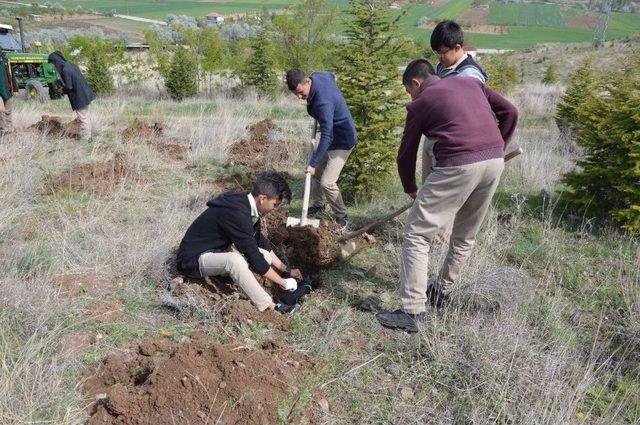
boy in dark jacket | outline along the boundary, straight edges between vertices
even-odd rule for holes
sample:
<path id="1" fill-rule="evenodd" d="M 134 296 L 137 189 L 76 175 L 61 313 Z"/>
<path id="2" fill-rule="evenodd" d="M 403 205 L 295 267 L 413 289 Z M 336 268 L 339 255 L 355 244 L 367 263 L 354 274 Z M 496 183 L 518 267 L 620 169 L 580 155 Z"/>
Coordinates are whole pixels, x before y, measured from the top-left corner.
<path id="1" fill-rule="evenodd" d="M 256 178 L 251 192 L 225 193 L 207 202 L 207 208 L 189 227 L 180 244 L 177 256 L 178 269 L 187 276 L 192 277 L 227 275 L 243 290 L 255 306 L 261 311 L 276 308 L 272 298 L 262 287 L 254 276 L 254 272 L 279 285 L 284 289 L 292 291 L 297 288 L 297 280 L 302 280 L 302 275 L 298 269 L 289 270 L 271 249 L 268 241 L 261 233 L 261 217 L 279 206 L 283 200 L 290 200 L 291 196 L 290 188 L 282 176 L 275 172 L 264 172 Z M 282 278 L 273 268 L 291 275 L 287 278 Z"/>
<path id="2" fill-rule="evenodd" d="M 0 132 L 3 134 L 13 131 L 12 116 L 12 105 L 13 95 L 7 70 L 8 66 L 8 61 L 3 51 L 0 55 L 0 96 L 2 99 L 4 106 L 4 110 L 0 114 Z"/>
<path id="3" fill-rule="evenodd" d="M 334 220 L 344 229 L 348 223 L 347 210 L 342 198 L 337 182 L 343 168 L 356 143 L 357 138 L 355 124 L 342 94 L 332 74 L 325 72 L 316 72 L 307 77 L 300 69 L 292 69 L 287 72 L 286 79 L 288 87 L 299 99 L 307 100 L 307 112 L 316 120 L 320 127 L 321 135 L 318 145 L 305 171 L 313 176 L 311 193 L 313 204 L 309 209 L 309 215 L 315 215 L 324 210 L 323 196 L 327 200 L 333 211 Z"/>
<path id="4" fill-rule="evenodd" d="M 95 94 L 78 67 L 74 64 L 66 61 L 62 54 L 58 50 L 48 56 L 48 62 L 53 64 L 61 77 L 61 81 L 64 87 L 64 91 L 67 95 L 72 108 L 76 113 L 77 117 L 81 124 L 82 137 L 88 140 L 92 137 L 91 128 L 91 118 L 89 112 L 89 104 L 96 98 Z"/>

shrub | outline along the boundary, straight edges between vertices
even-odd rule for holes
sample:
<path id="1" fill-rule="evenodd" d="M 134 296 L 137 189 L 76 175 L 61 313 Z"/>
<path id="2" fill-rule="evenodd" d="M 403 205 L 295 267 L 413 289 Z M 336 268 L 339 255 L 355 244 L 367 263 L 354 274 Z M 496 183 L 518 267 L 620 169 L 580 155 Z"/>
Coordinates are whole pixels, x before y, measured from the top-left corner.
<path id="1" fill-rule="evenodd" d="M 542 83 L 547 84 L 552 84 L 557 83 L 559 79 L 557 73 L 556 65 L 552 62 L 551 62 L 546 66 L 544 75 L 542 81 Z"/>
<path id="2" fill-rule="evenodd" d="M 640 56 L 627 57 L 624 71 L 603 75 L 592 94 L 587 96 L 579 108 L 572 109 L 572 120 L 576 136 L 576 142 L 584 151 L 583 157 L 576 163 L 579 169 L 565 175 L 563 181 L 570 189 L 565 195 L 581 213 L 591 216 L 610 218 L 630 233 L 640 235 L 640 154 L 640 92 L 638 88 L 640 84 Z"/>
<path id="3" fill-rule="evenodd" d="M 570 78 L 569 83 L 564 95 L 558 105 L 555 119 L 557 124 L 560 129 L 567 129 L 575 127 L 578 116 L 577 111 L 579 111 L 588 100 L 588 98 L 593 97 L 595 94 L 598 79 L 592 65 L 592 57 L 587 57 L 578 69 Z"/>
<path id="4" fill-rule="evenodd" d="M 180 101 L 188 97 L 194 96 L 197 92 L 197 70 L 196 61 L 187 49 L 182 48 L 178 48 L 172 59 L 171 64 L 165 79 L 165 85 L 171 97 L 176 100 Z"/>
<path id="5" fill-rule="evenodd" d="M 271 42 L 266 32 L 263 31 L 251 40 L 251 54 L 241 70 L 241 77 L 242 83 L 248 86 L 254 87 L 259 94 L 264 95 L 273 94 L 277 86 L 277 80 L 274 68 L 275 67 L 272 47 Z"/>
<path id="6" fill-rule="evenodd" d="M 502 94 L 505 94 L 513 90 L 517 84 L 517 66 L 511 62 L 503 55 L 493 55 L 490 57 L 485 59 L 482 64 L 485 71 L 490 77 L 487 83 L 491 88 Z"/>
<path id="7" fill-rule="evenodd" d="M 93 54 L 89 59 L 89 61 L 86 73 L 86 77 L 87 81 L 96 94 L 110 94 L 114 91 L 113 77 L 110 71 L 109 66 L 104 56 L 100 54 Z"/>
<path id="8" fill-rule="evenodd" d="M 383 190 L 391 177 L 395 172 L 395 156 L 400 137 L 397 130 L 402 124 L 403 103 L 407 101 L 402 92 L 398 64 L 394 59 L 402 56 L 405 45 L 399 41 L 399 27 L 398 22 L 404 15 L 394 15 L 389 8 L 391 1 L 372 2 L 365 0 L 350 0 L 350 20 L 346 22 L 348 42 L 341 47 L 341 62 L 337 71 L 338 81 L 355 122 L 358 134 L 358 142 L 342 174 L 346 194 L 366 197 Z"/>

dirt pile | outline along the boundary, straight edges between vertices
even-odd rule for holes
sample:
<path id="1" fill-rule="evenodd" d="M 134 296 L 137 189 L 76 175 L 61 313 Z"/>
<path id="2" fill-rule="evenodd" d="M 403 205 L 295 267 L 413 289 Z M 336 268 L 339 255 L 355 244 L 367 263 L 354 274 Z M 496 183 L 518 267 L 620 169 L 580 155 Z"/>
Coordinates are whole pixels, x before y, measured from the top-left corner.
<path id="1" fill-rule="evenodd" d="M 66 137 L 80 139 L 82 134 L 80 121 L 77 119 L 67 123 L 63 123 L 62 118 L 55 116 L 43 115 L 40 121 L 30 127 L 30 128 L 48 136 L 57 137 Z"/>
<path id="2" fill-rule="evenodd" d="M 266 424 L 281 423 L 283 418 L 288 423 L 313 423 L 310 408 L 300 404 L 300 396 L 295 385 L 304 371 L 312 366 L 307 359 L 285 348 L 277 342 L 268 341 L 253 347 L 235 343 L 220 344 L 208 342 L 203 335 L 194 334 L 189 342 L 169 347 L 166 340 L 145 341 L 133 350 L 109 354 L 100 364 L 87 370 L 85 374 L 88 378 L 83 390 L 87 397 L 96 401 L 90 408 L 89 424 L 164 424 L 183 423 Z"/>
<path id="3" fill-rule="evenodd" d="M 101 193 L 106 193 L 111 191 L 122 181 L 128 176 L 133 173 L 129 166 L 125 157 L 123 154 L 116 154 L 112 159 L 104 162 L 80 164 L 75 164 L 71 166 L 69 170 L 55 177 L 45 185 L 46 192 L 53 193 L 66 189 L 80 192 Z"/>
<path id="4" fill-rule="evenodd" d="M 248 127 L 249 134 L 249 138 L 239 140 L 231 146 L 228 155 L 229 161 L 237 165 L 250 167 L 257 171 L 262 169 L 273 168 L 273 164 L 284 161 L 291 161 L 288 151 L 288 143 L 282 140 L 274 141 L 270 135 L 279 129 L 276 124 L 270 119 L 265 119 Z"/>
<path id="5" fill-rule="evenodd" d="M 282 247 L 287 261 L 294 267 L 300 268 L 303 274 L 316 274 L 321 270 L 329 266 L 339 259 L 339 247 L 336 240 L 342 236 L 342 231 L 336 223 L 321 220 L 319 229 L 308 226 L 302 227 L 298 226 L 286 227 L 287 216 L 283 211 L 275 210 L 263 217 L 263 225 L 264 231 L 271 243 Z"/>
<path id="6" fill-rule="evenodd" d="M 184 160 L 184 155 L 188 148 L 179 144 L 174 140 L 165 136 L 166 125 L 156 122 L 152 125 L 147 124 L 139 119 L 134 117 L 133 122 L 121 132 L 123 142 L 130 143 L 142 142 L 147 144 L 157 151 L 166 155 L 175 160 Z"/>
<path id="7" fill-rule="evenodd" d="M 143 140 L 154 139 L 163 135 L 166 128 L 166 126 L 160 123 L 156 122 L 152 125 L 149 125 L 135 117 L 133 122 L 121 132 L 123 141 L 128 142 L 139 140 Z"/>

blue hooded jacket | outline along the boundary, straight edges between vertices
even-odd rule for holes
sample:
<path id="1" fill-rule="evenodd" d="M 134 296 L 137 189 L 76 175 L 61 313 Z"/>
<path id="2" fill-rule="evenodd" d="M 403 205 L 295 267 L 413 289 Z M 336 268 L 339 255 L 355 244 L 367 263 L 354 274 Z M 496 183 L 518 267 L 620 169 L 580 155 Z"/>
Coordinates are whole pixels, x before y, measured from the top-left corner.
<path id="1" fill-rule="evenodd" d="M 355 146 L 357 138 L 355 124 L 346 103 L 341 91 L 337 85 L 334 76 L 327 72 L 316 72 L 311 74 L 312 85 L 307 100 L 307 110 L 310 115 L 317 120 L 321 131 L 321 136 L 316 150 L 309 163 L 313 168 L 318 166 L 328 150 L 350 150 Z"/>

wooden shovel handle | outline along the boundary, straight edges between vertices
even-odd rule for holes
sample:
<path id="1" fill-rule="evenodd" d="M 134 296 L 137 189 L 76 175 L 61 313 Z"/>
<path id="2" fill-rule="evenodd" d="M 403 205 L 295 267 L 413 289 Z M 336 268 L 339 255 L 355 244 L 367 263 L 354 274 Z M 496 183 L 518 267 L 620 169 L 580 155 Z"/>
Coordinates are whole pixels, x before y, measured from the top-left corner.
<path id="1" fill-rule="evenodd" d="M 399 209 L 394 211 L 371 223 L 353 232 L 349 233 L 338 240 L 341 244 L 351 239 L 371 230 L 401 214 L 407 210 L 413 205 L 413 200 Z M 504 160 L 506 162 L 514 158 L 519 155 L 523 152 L 522 148 L 516 148 L 505 155 Z"/>

